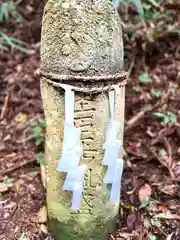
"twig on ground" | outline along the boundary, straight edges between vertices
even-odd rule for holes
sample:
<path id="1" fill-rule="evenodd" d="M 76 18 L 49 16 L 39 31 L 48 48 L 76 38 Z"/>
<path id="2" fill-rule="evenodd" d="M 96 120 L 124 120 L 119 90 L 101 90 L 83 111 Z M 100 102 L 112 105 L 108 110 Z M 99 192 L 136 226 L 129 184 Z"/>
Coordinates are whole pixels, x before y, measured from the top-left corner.
<path id="1" fill-rule="evenodd" d="M 130 76 L 134 67 L 136 58 L 136 51 L 134 51 L 134 54 L 133 54 L 131 63 L 129 67 L 127 75 L 127 79 L 129 79 Z"/>
<path id="2" fill-rule="evenodd" d="M 11 199 L 9 198 L 7 199 L 6 199 L 2 201 L 0 201 L 0 206 L 5 204 Z"/>
<path id="3" fill-rule="evenodd" d="M 175 133 L 173 132 L 177 129 L 176 128 L 172 128 L 170 125 L 170 128 L 163 128 L 159 133 L 156 139 L 152 140 L 151 145 L 155 145 L 156 144 L 162 139 L 164 138 L 162 137 L 165 137 L 173 133 Z"/>
<path id="4" fill-rule="evenodd" d="M 165 136 L 164 141 L 165 142 L 167 149 L 168 154 L 168 158 L 169 162 L 168 160 L 169 166 L 170 167 L 172 167 L 173 160 L 172 159 L 172 149 L 169 142 Z"/>
<path id="5" fill-rule="evenodd" d="M 125 128 L 126 131 L 133 127 L 144 115 L 146 112 L 151 111 L 152 111 L 152 106 L 150 105 L 145 105 L 143 109 L 137 114 L 131 118 L 131 119 L 127 121 L 126 125 L 127 125 Z"/>
<path id="6" fill-rule="evenodd" d="M 9 95 L 7 95 L 4 100 L 4 102 L 1 112 L 0 119 L 3 119 L 7 110 L 8 107 Z"/>
<path id="7" fill-rule="evenodd" d="M 149 149 L 150 151 L 154 156 L 163 166 L 167 168 L 172 179 L 175 180 L 176 178 L 174 173 L 172 169 L 168 166 L 167 165 L 155 152 L 155 151 L 150 148 Z"/>
<path id="8" fill-rule="evenodd" d="M 25 161 L 11 168 L 4 170 L 0 171 L 0 175 L 2 176 L 13 172 L 18 169 L 24 167 L 29 164 L 31 164 L 37 161 L 35 158 L 27 161 Z"/>
<path id="9" fill-rule="evenodd" d="M 156 214 L 155 217 L 158 218 L 170 220 L 180 220 L 180 216 L 175 214 L 167 213 L 158 213 L 160 214 Z"/>
<path id="10" fill-rule="evenodd" d="M 115 237 L 111 234 L 110 236 L 110 240 L 115 240 Z"/>

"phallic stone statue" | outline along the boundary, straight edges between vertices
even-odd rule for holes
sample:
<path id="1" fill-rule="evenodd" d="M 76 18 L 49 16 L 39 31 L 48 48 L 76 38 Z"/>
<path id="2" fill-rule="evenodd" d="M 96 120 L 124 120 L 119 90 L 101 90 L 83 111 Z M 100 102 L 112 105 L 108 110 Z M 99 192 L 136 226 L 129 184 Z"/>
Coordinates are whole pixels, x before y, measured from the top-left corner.
<path id="1" fill-rule="evenodd" d="M 41 91 L 47 127 L 45 147 L 47 202 L 49 228 L 58 240 L 103 240 L 108 239 L 108 234 L 113 232 L 116 226 L 116 220 L 119 210 L 120 182 L 122 173 L 124 114 L 124 101 L 126 76 L 123 70 L 123 52 L 122 31 L 119 17 L 110 0 L 47 0 L 44 9 L 41 44 L 41 65 L 40 69 Z"/>

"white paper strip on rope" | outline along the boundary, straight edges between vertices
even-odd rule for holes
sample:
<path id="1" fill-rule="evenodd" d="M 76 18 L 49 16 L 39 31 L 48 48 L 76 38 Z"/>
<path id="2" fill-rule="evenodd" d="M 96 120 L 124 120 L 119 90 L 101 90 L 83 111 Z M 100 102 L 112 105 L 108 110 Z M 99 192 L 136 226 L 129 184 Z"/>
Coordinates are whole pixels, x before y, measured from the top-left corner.
<path id="1" fill-rule="evenodd" d="M 65 89 L 65 112 L 64 133 L 64 138 L 62 155 L 58 163 L 58 165 L 57 170 L 63 172 L 67 172 L 79 165 L 80 159 L 82 155 L 83 149 L 82 151 L 81 140 L 81 130 L 78 128 L 74 127 L 74 91 L 73 91 L 71 86 L 64 84 L 60 85 Z"/>
<path id="2" fill-rule="evenodd" d="M 83 189 L 84 179 L 84 175 L 86 167 L 86 165 L 78 166 L 81 158 L 82 157 L 83 149 L 81 143 L 81 131 L 80 129 L 75 127 L 74 124 L 74 102 L 75 98 L 74 93 L 71 86 L 62 83 L 61 87 L 65 89 L 65 111 L 64 134 L 64 138 L 62 155 L 58 163 L 57 171 L 63 172 L 67 172 L 67 176 L 64 183 L 63 189 L 68 191 L 72 191 L 73 192 L 72 201 L 72 207 L 71 205 L 72 210 L 76 210 L 80 208 L 80 204 L 81 202 Z"/>
<path id="3" fill-rule="evenodd" d="M 63 172 L 67 172 L 77 166 L 78 166 L 82 155 L 83 149 L 82 150 L 81 139 L 81 133 L 80 129 L 70 126 L 70 127 L 65 124 L 64 135 L 64 145 L 62 155 L 58 163 L 58 165 L 57 170 Z"/>
<path id="4" fill-rule="evenodd" d="M 75 146 L 80 145 L 80 142 L 79 142 L 81 135 L 81 129 L 75 127 L 70 125 L 66 122 L 64 124 L 64 143 L 63 150 L 66 151 L 66 150 L 69 151 L 75 148 Z"/>
<path id="5" fill-rule="evenodd" d="M 105 146 L 105 152 L 103 160 L 103 165 L 109 166 L 108 167 L 103 182 L 107 184 L 112 184 L 112 187 L 110 195 L 110 201 L 114 204 L 118 204 L 120 199 L 120 191 L 121 181 L 123 169 L 123 161 L 122 159 L 118 159 L 118 155 L 121 147 L 122 145 L 122 141 L 118 140 L 117 141 L 117 136 L 120 130 L 120 123 L 114 120 L 115 116 L 115 96 L 114 92 L 117 94 L 121 93 L 119 88 L 115 88 L 115 91 L 113 91 L 109 92 L 109 101 L 111 118 L 106 132 L 106 136 L 105 143 L 104 148 Z"/>
<path id="6" fill-rule="evenodd" d="M 68 172 L 63 188 L 65 190 L 71 191 L 73 192 L 72 201 L 71 209 L 74 210 L 78 210 L 80 207 L 80 205 L 82 197 L 83 190 L 84 178 L 85 173 L 86 169 L 86 164 L 79 166 L 69 172 Z"/>
<path id="7" fill-rule="evenodd" d="M 115 162 L 118 157 L 118 156 L 120 149 L 120 143 L 117 142 L 115 138 L 114 143 L 113 142 L 109 143 L 109 147 L 108 145 L 106 146 L 103 160 L 103 165 L 109 166 L 115 164 Z"/>
<path id="8" fill-rule="evenodd" d="M 116 163 L 114 167 L 114 169 L 115 169 L 113 173 L 114 173 L 113 178 L 112 187 L 110 195 L 110 201 L 114 204 L 119 204 L 120 199 L 121 183 L 122 175 L 123 171 L 124 161 L 123 159 L 117 159 Z"/>
<path id="9" fill-rule="evenodd" d="M 75 98 L 73 88 L 72 86 L 66 84 L 62 84 L 60 85 L 65 91 L 65 123 L 69 125 L 74 126 L 74 106 Z"/>
<path id="10" fill-rule="evenodd" d="M 82 147 L 78 147 L 78 145 L 74 150 L 65 152 L 63 153 L 61 159 L 59 160 L 57 170 L 61 172 L 67 172 L 76 167 L 79 165 L 80 159 L 82 155 Z"/>
<path id="11" fill-rule="evenodd" d="M 116 141 L 118 132 L 119 132 L 120 128 L 120 123 L 111 119 L 108 126 L 106 133 L 106 135 L 105 146 L 103 147 L 107 147 L 108 145 L 113 143 L 113 141 Z"/>
<path id="12" fill-rule="evenodd" d="M 113 6 L 116 10 L 118 8 L 120 4 L 120 0 L 113 0 Z"/>
<path id="13" fill-rule="evenodd" d="M 115 108 L 115 96 L 114 91 L 110 91 L 109 94 L 109 98 L 110 112 L 111 118 L 108 127 L 106 131 L 106 136 L 104 148 L 105 148 L 105 152 L 102 164 L 107 166 L 114 165 L 115 162 L 118 156 L 118 155 L 120 148 L 121 142 L 119 141 L 117 141 L 117 135 L 120 129 L 120 123 L 114 120 Z"/>

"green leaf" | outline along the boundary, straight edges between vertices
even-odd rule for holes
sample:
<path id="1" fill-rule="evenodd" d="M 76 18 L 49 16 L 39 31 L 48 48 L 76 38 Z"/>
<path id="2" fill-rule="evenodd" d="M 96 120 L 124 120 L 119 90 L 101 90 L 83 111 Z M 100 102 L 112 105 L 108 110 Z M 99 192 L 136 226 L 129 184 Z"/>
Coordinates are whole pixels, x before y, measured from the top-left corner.
<path id="1" fill-rule="evenodd" d="M 137 85 L 133 87 L 133 90 L 138 93 L 139 92 L 141 92 L 141 87 L 138 85 Z"/>
<path id="2" fill-rule="evenodd" d="M 139 207 L 139 209 L 143 209 L 147 207 L 149 205 L 150 201 L 150 197 L 147 196 L 146 198 L 145 196 L 144 203 L 142 203 Z"/>
<path id="3" fill-rule="evenodd" d="M 120 233 L 120 237 L 121 237 L 127 240 L 130 240 L 131 238 L 130 234 L 122 233 Z"/>
<path id="4" fill-rule="evenodd" d="M 169 120 L 170 123 L 176 123 L 177 122 L 177 118 L 176 114 L 172 113 L 173 112 L 168 112 Z"/>
<path id="5" fill-rule="evenodd" d="M 36 137 L 40 136 L 35 133 L 33 133 L 32 136 L 32 138 L 38 138 Z"/>
<path id="6" fill-rule="evenodd" d="M 149 3 L 156 7 L 159 7 L 159 3 L 158 5 L 157 1 L 153 0 L 148 0 Z"/>
<path id="7" fill-rule="evenodd" d="M 147 3 L 143 3 L 143 6 L 145 10 L 150 10 L 152 7 L 152 5 Z"/>
<path id="8" fill-rule="evenodd" d="M 152 234 L 153 233 L 149 233 L 148 236 L 148 240 L 157 240 L 157 236 Z"/>
<path id="9" fill-rule="evenodd" d="M 167 156 L 167 151 L 166 153 L 165 149 L 160 149 L 158 154 L 160 157 L 164 157 Z"/>
<path id="10" fill-rule="evenodd" d="M 163 94 L 163 92 L 161 91 L 156 91 L 152 90 L 151 92 L 152 96 L 158 98 L 162 96 Z"/>
<path id="11" fill-rule="evenodd" d="M 161 112 L 154 112 L 153 115 L 157 116 L 155 117 L 164 118 L 165 116 L 165 114 Z"/>
<path id="12" fill-rule="evenodd" d="M 3 22 L 5 20 L 8 24 L 10 16 L 10 15 L 17 21 L 19 22 L 20 21 L 24 20 L 21 14 L 17 11 L 16 5 L 13 1 L 10 1 L 6 2 L 0 3 L 0 22 Z"/>
<path id="13" fill-rule="evenodd" d="M 41 123 L 43 128 L 46 128 L 46 121 L 44 120 L 43 119 Z"/>
<path id="14" fill-rule="evenodd" d="M 170 119 L 169 116 L 164 116 L 164 118 L 163 123 L 168 124 L 166 123 L 170 123 Z"/>
<path id="15" fill-rule="evenodd" d="M 148 73 L 144 73 L 139 76 L 139 81 L 142 83 L 148 83 L 152 82 L 152 80 L 149 75 Z"/>
<path id="16" fill-rule="evenodd" d="M 38 126 L 38 122 L 35 120 L 29 120 L 28 124 L 29 123 L 32 127 Z"/>
<path id="17" fill-rule="evenodd" d="M 43 142 L 43 138 L 37 138 L 35 142 L 36 146 L 38 146 L 42 144 Z"/>
<path id="18" fill-rule="evenodd" d="M 175 89 L 174 88 L 170 88 L 169 91 L 170 94 L 174 95 L 175 93 Z"/>
<path id="19" fill-rule="evenodd" d="M 39 164 L 45 165 L 45 161 L 44 154 L 45 153 L 41 152 L 37 154 L 37 160 Z"/>
<path id="20" fill-rule="evenodd" d="M 29 240 L 28 234 L 24 232 L 21 236 L 21 237 L 17 239 L 19 240 Z"/>
<path id="21" fill-rule="evenodd" d="M 42 131 L 42 128 L 38 126 L 34 128 L 35 133 L 41 135 Z"/>
<path id="22" fill-rule="evenodd" d="M 6 175 L 6 178 L 5 176 L 2 182 L 0 182 L 0 186 L 7 186 L 8 182 L 9 184 L 9 179 Z"/>
<path id="23" fill-rule="evenodd" d="M 28 47 L 28 43 L 25 42 L 15 38 L 11 38 L 11 41 L 14 43 L 16 43 L 20 45 L 25 45 L 23 46 Z"/>
<path id="24" fill-rule="evenodd" d="M 7 45 L 11 47 L 12 48 L 14 48 L 25 53 L 28 53 L 28 49 L 27 51 L 26 47 L 27 46 L 25 42 L 18 40 L 17 39 L 8 37 L 7 35 L 2 32 L 0 32 L 0 41 L 1 41 L 3 45 Z"/>
<path id="25" fill-rule="evenodd" d="M 8 23 L 9 21 L 9 16 L 8 9 L 9 11 L 8 7 L 8 3 L 3 3 L 2 5 L 1 12 L 2 10 L 2 15 L 3 15 L 6 22 Z"/>
<path id="26" fill-rule="evenodd" d="M 149 221 L 151 221 L 151 225 L 156 227 L 159 228 L 161 227 L 161 221 L 160 220 L 156 218 L 153 218 Z"/>

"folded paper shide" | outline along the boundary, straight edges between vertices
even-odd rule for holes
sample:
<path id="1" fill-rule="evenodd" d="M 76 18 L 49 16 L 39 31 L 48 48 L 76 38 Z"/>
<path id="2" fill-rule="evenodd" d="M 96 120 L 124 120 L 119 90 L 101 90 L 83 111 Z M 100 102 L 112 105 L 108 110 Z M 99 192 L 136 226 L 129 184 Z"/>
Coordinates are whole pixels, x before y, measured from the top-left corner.
<path id="1" fill-rule="evenodd" d="M 78 166 L 83 152 L 83 149 L 81 143 L 81 132 L 80 128 L 76 128 L 74 125 L 74 92 L 71 86 L 62 83 L 61 87 L 64 88 L 65 92 L 65 110 L 64 133 L 64 138 L 62 155 L 58 163 L 57 171 L 67 173 L 67 175 L 63 188 L 63 190 L 72 191 L 73 195 L 72 200 L 71 210 L 78 210 L 80 207 L 80 205 L 82 198 L 84 179 L 85 169 L 86 171 L 86 165 Z"/>
<path id="2" fill-rule="evenodd" d="M 115 90 L 109 92 L 109 102 L 111 118 L 106 132 L 106 138 L 104 148 L 105 148 L 105 152 L 103 160 L 103 165 L 104 165 L 108 166 L 106 174 L 103 180 L 105 184 L 111 184 L 112 186 L 110 196 L 110 201 L 114 204 L 119 204 L 120 198 L 120 191 L 121 181 L 123 169 L 123 159 L 118 159 L 119 152 L 122 145 L 122 141 L 116 139 L 119 132 L 121 126 L 120 122 L 116 121 L 115 118 L 116 113 L 115 104 L 115 99 L 116 91 L 119 91 L 122 95 L 123 93 L 123 89 L 121 88 L 119 89 L 115 88 Z"/>
<path id="3" fill-rule="evenodd" d="M 83 191 L 84 180 L 85 172 L 89 166 L 84 164 L 79 166 L 80 161 L 83 153 L 83 148 L 81 142 L 81 129 L 74 126 L 74 94 L 73 87 L 62 83 L 62 87 L 65 91 L 65 111 L 64 134 L 64 138 L 62 155 L 58 163 L 57 171 L 67 173 L 66 179 L 64 183 L 63 190 L 69 191 L 73 192 L 71 209 L 76 210 L 80 209 Z M 119 132 L 121 126 L 120 122 L 115 120 L 116 111 L 115 106 L 115 96 L 117 91 L 123 94 L 123 88 L 116 88 L 112 91 L 108 92 L 110 111 L 110 115 L 111 115 L 108 127 L 106 133 L 106 137 L 104 145 L 105 151 L 103 159 L 103 165 L 107 166 L 107 171 L 104 178 L 103 182 L 106 184 L 111 184 L 110 201 L 114 204 L 119 204 L 120 198 L 121 181 L 124 161 L 118 158 L 119 152 L 122 145 L 122 141 L 116 139 Z"/>

